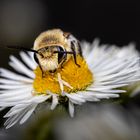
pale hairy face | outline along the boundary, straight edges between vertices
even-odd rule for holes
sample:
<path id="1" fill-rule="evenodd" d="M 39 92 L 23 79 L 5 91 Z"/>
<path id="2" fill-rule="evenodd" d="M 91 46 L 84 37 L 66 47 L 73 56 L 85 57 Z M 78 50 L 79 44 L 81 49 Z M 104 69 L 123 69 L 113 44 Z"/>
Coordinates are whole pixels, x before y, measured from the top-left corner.
<path id="1" fill-rule="evenodd" d="M 61 66 L 61 64 L 66 57 L 65 55 L 67 54 L 59 53 L 54 53 L 57 51 L 64 51 L 64 50 L 63 46 L 48 46 L 50 47 L 45 47 L 38 50 L 39 55 L 38 53 L 37 57 L 39 61 L 39 63 L 41 67 L 44 72 L 47 71 L 53 71 L 57 69 Z"/>
<path id="2" fill-rule="evenodd" d="M 58 69 L 59 65 L 58 64 L 58 60 L 57 56 L 52 57 L 48 58 L 41 58 L 41 56 L 37 56 L 39 57 L 39 61 L 40 65 L 41 66 L 43 71 L 45 72 L 46 71 L 53 71 L 57 69 Z M 57 55 L 56 53 L 55 55 Z"/>
<path id="3" fill-rule="evenodd" d="M 58 68 L 58 54 L 53 52 L 57 51 L 57 47 L 53 46 L 49 46 L 51 47 L 45 47 L 38 50 L 39 54 L 40 55 L 37 55 L 39 62 L 40 66 L 41 66 L 43 71 L 45 72 L 46 71 L 52 71 Z"/>

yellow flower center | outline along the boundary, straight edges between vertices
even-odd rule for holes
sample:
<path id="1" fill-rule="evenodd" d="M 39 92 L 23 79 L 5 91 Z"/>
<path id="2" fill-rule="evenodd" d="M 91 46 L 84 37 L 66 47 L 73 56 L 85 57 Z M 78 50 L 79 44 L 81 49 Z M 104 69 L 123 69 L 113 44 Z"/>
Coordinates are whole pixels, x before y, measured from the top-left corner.
<path id="1" fill-rule="evenodd" d="M 34 91 L 38 94 L 46 94 L 46 91 L 49 91 L 53 93 L 60 94 L 61 94 L 61 91 L 60 86 L 58 80 L 58 72 L 61 76 L 61 79 L 66 82 L 71 86 L 74 88 L 72 88 L 65 86 L 64 87 L 64 91 L 68 93 L 79 91 L 83 90 L 92 83 L 93 83 L 93 75 L 89 69 L 87 64 L 85 60 L 80 56 L 78 54 L 77 58 L 77 62 L 80 66 L 79 68 L 74 62 L 73 58 L 70 59 L 63 67 L 63 68 L 58 69 L 55 73 L 51 73 L 47 72 L 45 73 L 45 77 L 42 77 L 42 73 L 40 68 L 38 66 L 34 72 L 35 74 L 35 78 L 33 83 Z"/>

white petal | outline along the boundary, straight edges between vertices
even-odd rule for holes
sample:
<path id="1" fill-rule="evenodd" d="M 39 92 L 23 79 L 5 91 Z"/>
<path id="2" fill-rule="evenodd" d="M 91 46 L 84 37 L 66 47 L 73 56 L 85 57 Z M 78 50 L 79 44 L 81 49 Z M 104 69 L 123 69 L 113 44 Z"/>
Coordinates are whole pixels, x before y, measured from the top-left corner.
<path id="1" fill-rule="evenodd" d="M 21 102 L 32 98 L 32 95 L 27 94 L 23 94 L 22 96 L 22 94 L 18 96 L 13 97 L 15 96 L 4 98 L 3 97 L 2 101 L 0 101 L 0 103 L 3 102 L 10 102 L 8 103 L 13 102 Z"/>
<path id="2" fill-rule="evenodd" d="M 11 97 L 15 96 L 13 97 L 18 96 L 22 94 L 22 95 L 25 94 L 29 94 L 27 93 L 31 94 L 32 88 L 33 87 L 25 87 L 27 88 L 22 89 L 24 90 L 20 89 L 6 90 L 2 90 L 0 91 L 1 95 L 0 93 L 0 98 L 3 98 L 6 97 L 4 98 Z"/>
<path id="3" fill-rule="evenodd" d="M 33 72 L 34 71 L 32 71 L 29 69 L 20 61 L 15 57 L 14 56 L 10 56 L 11 62 L 10 64 L 9 62 L 10 66 L 11 66 L 16 70 L 19 72 L 20 72 L 30 77 L 30 78 L 34 78 L 35 76 Z"/>
<path id="4" fill-rule="evenodd" d="M 27 106 L 23 105 L 25 106 L 17 109 L 14 108 L 16 107 L 12 107 L 4 116 L 4 118 L 13 116 L 14 115 L 19 114 L 17 113 L 21 111 Z"/>
<path id="5" fill-rule="evenodd" d="M 17 110 L 17 109 L 14 111 L 15 110 L 11 111 L 10 112 L 10 113 L 6 115 L 8 116 L 10 115 L 11 117 L 7 119 L 7 122 L 6 120 L 5 124 L 7 127 L 5 128 L 8 128 L 12 126 L 20 120 L 20 124 L 24 123 L 31 115 L 32 113 L 35 109 L 38 103 L 40 103 L 46 100 L 50 97 L 52 96 L 50 95 L 46 96 L 38 96 L 31 99 L 33 100 L 29 100 L 31 101 L 27 103 L 31 103 L 28 105 L 29 104 L 25 105 L 27 104 L 24 105 L 24 103 L 22 104 L 21 105 L 19 109 L 18 110 L 18 111 Z M 26 108 L 24 110 L 23 104 Z M 18 112 L 20 113 L 16 114 L 15 113 L 17 111 Z M 33 105 L 30 105 L 32 104 L 33 102 Z M 16 115 L 12 115 L 14 116 L 11 115 L 14 114 Z M 22 109 L 20 108 L 23 107 Z"/>
<path id="6" fill-rule="evenodd" d="M 6 129 L 8 129 L 17 123 L 19 119 L 17 119 L 18 117 L 18 115 L 13 116 L 15 117 L 9 118 L 9 122 L 7 118 L 7 120 L 4 124 L 5 127 L 6 125 Z"/>
<path id="7" fill-rule="evenodd" d="M 70 100 L 69 102 L 69 113 L 71 117 L 74 117 L 74 105 Z"/>
<path id="8" fill-rule="evenodd" d="M 94 94 L 94 93 L 89 92 L 85 91 L 87 92 L 83 91 L 85 92 L 81 92 L 77 93 L 81 95 L 82 97 L 83 95 L 83 98 L 87 101 L 95 101 L 96 102 L 101 100 L 97 98 Z"/>
<path id="9" fill-rule="evenodd" d="M 8 79 L 0 78 L 0 83 L 5 84 L 9 84 L 14 85 L 17 84 L 15 85 L 19 84 L 17 85 L 24 84 L 21 82 Z"/>
<path id="10" fill-rule="evenodd" d="M 118 98 L 119 96 L 119 94 L 105 93 L 101 93 L 89 91 L 84 92 L 86 93 L 80 93 L 82 94 L 86 96 L 86 95 L 90 97 L 94 97 L 96 100 L 96 98 L 99 99 L 105 99 L 114 98 Z M 98 101 L 98 100 L 97 99 L 97 101 Z"/>
<path id="11" fill-rule="evenodd" d="M 8 118 L 4 124 L 6 126 L 6 130 L 7 129 L 11 127 L 15 124 L 22 118 L 26 111 L 27 110 L 22 110 L 24 111 L 21 111 L 17 114 L 13 116 Z"/>
<path id="12" fill-rule="evenodd" d="M 58 97 L 56 95 L 52 95 L 52 101 L 51 110 L 54 110 L 58 103 Z"/>
<path id="13" fill-rule="evenodd" d="M 30 100 L 26 102 L 39 103 L 43 102 L 51 97 L 51 95 L 37 95 L 39 96 L 35 96 Z"/>
<path id="14" fill-rule="evenodd" d="M 124 87 L 122 86 L 127 86 L 129 84 L 119 84 L 117 85 L 113 84 L 115 85 L 102 86 L 94 86 L 94 83 L 92 87 L 92 85 L 86 89 L 89 90 L 98 91 L 111 89 L 115 88 Z"/>
<path id="15" fill-rule="evenodd" d="M 96 97 L 100 99 L 104 99 L 107 98 L 105 99 L 114 98 L 118 98 L 119 96 L 119 94 L 108 94 L 102 93 L 104 94 L 95 94 Z"/>
<path id="16" fill-rule="evenodd" d="M 21 59 L 27 64 L 27 66 L 33 70 L 36 69 L 37 65 L 36 64 L 33 60 L 32 57 L 30 57 L 27 53 L 23 52 L 20 52 Z"/>
<path id="17" fill-rule="evenodd" d="M 65 93 L 65 94 L 69 99 L 69 100 L 75 104 L 79 104 L 80 105 L 85 102 L 85 99 L 83 98 L 81 98 L 83 97 L 77 94 L 72 93 L 70 94 Z"/>
<path id="18" fill-rule="evenodd" d="M 24 76 L 19 75 L 12 72 L 8 70 L 1 68 L 0 67 L 1 76 L 9 79 L 13 79 L 14 80 L 23 82 L 28 83 L 32 83 L 33 81 L 33 80 Z"/>
<path id="19" fill-rule="evenodd" d="M 21 89 L 21 90 L 26 88 L 27 86 L 27 88 L 31 86 L 29 85 L 30 86 L 24 85 L 0 85 L 0 89 Z"/>
<path id="20" fill-rule="evenodd" d="M 22 124 L 31 116 L 37 105 L 36 103 L 35 105 L 33 105 L 30 109 L 29 107 L 28 111 L 23 117 L 20 122 L 20 124 Z"/>

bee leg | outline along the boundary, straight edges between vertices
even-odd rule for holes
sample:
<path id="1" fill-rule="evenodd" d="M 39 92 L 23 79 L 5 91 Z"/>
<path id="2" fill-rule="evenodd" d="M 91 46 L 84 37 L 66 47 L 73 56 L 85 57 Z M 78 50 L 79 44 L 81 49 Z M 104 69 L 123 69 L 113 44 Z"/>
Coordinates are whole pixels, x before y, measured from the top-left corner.
<path id="1" fill-rule="evenodd" d="M 81 46 L 79 41 L 77 41 L 78 50 L 81 57 L 83 57 L 82 52 Z"/>
<path id="2" fill-rule="evenodd" d="M 71 47 L 73 54 L 75 64 L 79 67 L 81 66 L 77 63 L 76 57 L 76 54 L 75 47 L 73 42 L 71 42 Z"/>
<path id="3" fill-rule="evenodd" d="M 61 78 L 61 74 L 59 73 L 56 75 L 58 76 L 58 80 L 61 91 L 62 96 L 66 95 L 65 94 L 64 90 L 64 86 L 69 87 L 71 89 L 73 89 L 73 87 L 68 83 Z"/>
<path id="4" fill-rule="evenodd" d="M 44 78 L 46 74 L 44 72 L 40 64 L 38 64 L 40 69 L 42 73 L 42 78 Z"/>
<path id="5" fill-rule="evenodd" d="M 42 77 L 43 79 L 46 75 L 42 70 Z"/>
<path id="6" fill-rule="evenodd" d="M 63 65 L 64 63 L 67 59 L 67 55 L 66 53 L 62 63 L 61 64 L 61 68 L 63 68 Z"/>

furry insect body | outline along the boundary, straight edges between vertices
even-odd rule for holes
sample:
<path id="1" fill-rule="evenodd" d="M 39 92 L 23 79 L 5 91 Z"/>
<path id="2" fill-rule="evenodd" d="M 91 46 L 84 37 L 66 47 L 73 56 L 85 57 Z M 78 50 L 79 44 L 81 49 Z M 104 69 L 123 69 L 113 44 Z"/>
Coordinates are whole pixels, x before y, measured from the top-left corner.
<path id="1" fill-rule="evenodd" d="M 63 32 L 62 30 L 58 29 L 51 29 L 53 30 L 49 30 L 42 33 L 37 37 L 34 43 L 33 49 L 26 48 L 17 46 L 16 47 L 12 46 L 6 46 L 10 48 L 20 49 L 21 50 L 34 52 L 34 58 L 35 60 L 38 64 L 42 72 L 42 76 L 47 71 L 51 72 L 49 73 L 54 73 L 57 69 L 62 68 L 65 63 L 70 59 L 73 58 L 74 61 L 77 66 L 79 67 L 80 65 L 78 64 L 76 59 L 77 55 L 82 55 L 81 47 L 79 41 L 71 34 L 67 32 Z"/>
<path id="2" fill-rule="evenodd" d="M 73 57 L 75 64 L 78 66 L 76 59 L 76 55 L 80 54 L 82 56 L 81 48 L 79 42 L 72 34 L 61 31 L 63 30 L 57 29 L 52 29 L 54 30 L 49 30 L 40 34 L 35 41 L 34 45 L 33 50 L 35 50 L 39 53 L 35 53 L 36 57 L 37 60 L 38 58 L 38 63 L 41 68 L 43 72 L 50 71 L 52 72 L 55 71 L 60 68 L 72 57 Z"/>

